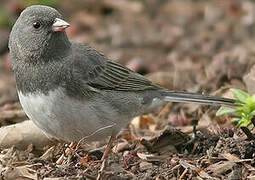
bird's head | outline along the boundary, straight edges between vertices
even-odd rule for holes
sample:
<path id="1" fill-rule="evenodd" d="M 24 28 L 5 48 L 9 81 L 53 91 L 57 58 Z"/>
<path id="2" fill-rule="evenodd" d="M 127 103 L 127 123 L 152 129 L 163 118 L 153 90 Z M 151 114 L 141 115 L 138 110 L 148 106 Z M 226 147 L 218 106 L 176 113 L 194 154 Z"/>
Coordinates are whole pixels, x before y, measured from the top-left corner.
<path id="1" fill-rule="evenodd" d="M 65 29 L 70 26 L 67 22 L 63 20 L 61 15 L 56 9 L 46 6 L 38 5 L 34 5 L 25 9 L 20 15 L 13 27 L 10 36 L 9 44 L 9 48 L 11 53 L 12 59 L 16 60 L 21 59 L 27 61 L 38 61 L 38 59 L 51 59 L 48 57 L 55 57 L 64 52 L 66 48 L 70 47 L 70 42 L 69 42 L 65 32 Z"/>

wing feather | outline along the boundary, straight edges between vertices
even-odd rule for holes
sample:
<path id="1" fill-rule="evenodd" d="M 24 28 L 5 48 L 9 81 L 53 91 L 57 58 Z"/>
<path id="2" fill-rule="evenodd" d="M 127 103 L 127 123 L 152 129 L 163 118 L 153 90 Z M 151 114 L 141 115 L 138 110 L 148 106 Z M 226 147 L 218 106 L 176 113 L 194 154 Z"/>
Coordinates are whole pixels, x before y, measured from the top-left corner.
<path id="1" fill-rule="evenodd" d="M 108 59 L 102 54 L 86 46 L 81 46 L 73 43 L 74 57 L 75 61 L 74 62 L 74 66 L 73 72 L 76 73 L 74 77 L 81 77 L 83 83 L 84 83 L 95 89 L 107 90 L 126 91 L 137 91 L 157 89 L 163 89 L 159 86 L 146 79 L 146 78 L 135 72 L 134 72 L 118 63 Z"/>
<path id="2" fill-rule="evenodd" d="M 103 70 L 94 78 L 93 79 L 89 79 L 89 84 L 93 87 L 102 89 L 124 91 L 137 91 L 149 89 L 161 89 L 160 87 L 154 84 L 140 75 L 136 73 L 117 63 L 108 60 L 105 65 Z"/>

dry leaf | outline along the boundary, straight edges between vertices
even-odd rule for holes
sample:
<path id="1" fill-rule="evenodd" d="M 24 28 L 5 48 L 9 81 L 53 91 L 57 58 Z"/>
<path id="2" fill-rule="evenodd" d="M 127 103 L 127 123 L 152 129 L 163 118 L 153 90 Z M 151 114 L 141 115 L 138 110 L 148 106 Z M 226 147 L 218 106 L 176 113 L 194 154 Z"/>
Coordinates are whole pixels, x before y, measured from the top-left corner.
<path id="1" fill-rule="evenodd" d="M 156 126 L 156 122 L 155 121 L 151 116 L 147 115 L 140 115 L 142 116 L 138 116 L 134 118 L 131 122 L 131 126 L 132 125 L 136 128 L 146 129 L 155 130 Z"/>
<path id="2" fill-rule="evenodd" d="M 137 153 L 137 155 L 140 159 L 145 160 L 150 162 L 154 162 L 163 161 L 170 156 L 168 155 L 157 155 L 151 154 Z"/>
<path id="3" fill-rule="evenodd" d="M 15 166 L 7 167 L 1 170 L 1 178 L 10 180 L 25 179 L 37 179 L 36 171 L 32 169 L 30 165 L 24 165 L 26 166 L 13 167 Z"/>

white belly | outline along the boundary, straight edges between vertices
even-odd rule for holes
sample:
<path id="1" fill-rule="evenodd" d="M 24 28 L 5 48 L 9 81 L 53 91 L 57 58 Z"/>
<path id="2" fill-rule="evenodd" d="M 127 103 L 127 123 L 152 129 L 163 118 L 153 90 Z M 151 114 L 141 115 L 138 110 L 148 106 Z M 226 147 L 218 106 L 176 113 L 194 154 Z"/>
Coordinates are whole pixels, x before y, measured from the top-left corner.
<path id="1" fill-rule="evenodd" d="M 96 99 L 89 100 L 80 100 L 72 98 L 65 96 L 62 89 L 58 89 L 50 92 L 46 95 L 42 94 L 34 95 L 36 94 L 28 94 L 25 96 L 20 92 L 18 92 L 20 102 L 25 112 L 30 119 L 45 133 L 50 136 L 60 139 L 68 141 L 78 141 L 82 138 L 86 137 L 88 138 L 84 138 L 89 141 L 98 140 L 105 138 L 110 135 L 114 132 L 119 131 L 123 125 L 116 123 L 121 117 L 109 106 L 105 104 L 107 102 L 100 102 L 100 99 Z M 96 107 L 100 107 L 99 111 Z M 93 100 L 94 104 L 91 103 Z"/>

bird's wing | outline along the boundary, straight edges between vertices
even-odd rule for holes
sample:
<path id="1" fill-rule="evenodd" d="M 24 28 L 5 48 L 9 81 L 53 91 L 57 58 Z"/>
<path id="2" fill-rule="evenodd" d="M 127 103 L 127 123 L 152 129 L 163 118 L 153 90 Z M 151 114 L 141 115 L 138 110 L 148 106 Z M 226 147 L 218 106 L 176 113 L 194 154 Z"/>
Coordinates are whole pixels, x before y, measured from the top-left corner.
<path id="1" fill-rule="evenodd" d="M 73 72 L 76 73 L 74 77 L 79 77 L 88 85 L 93 88 L 103 90 L 129 91 L 137 91 L 157 89 L 162 89 L 162 87 L 158 86 L 139 74 L 134 72 L 123 66 L 115 62 L 108 59 L 103 55 L 99 53 L 93 49 L 85 46 L 87 48 L 76 47 L 75 53 L 74 60 Z"/>
<path id="2" fill-rule="evenodd" d="M 136 73 L 121 65 L 106 58 L 105 56 L 90 48 L 85 46 L 78 45 L 75 49 L 74 53 L 73 64 L 73 78 L 77 78 L 76 81 L 81 83 L 80 89 L 89 96 L 91 92 L 98 92 L 98 90 L 132 91 L 157 90 L 163 90 L 159 92 L 164 101 L 179 102 L 194 102 L 202 104 L 214 105 L 218 105 L 222 104 L 230 106 L 235 106 L 235 100 L 231 99 L 207 95 L 196 93 L 192 93 L 180 91 L 170 91 L 153 83 L 137 73 Z M 143 97 L 150 98 L 154 98 L 152 93 L 148 93 Z M 82 79 L 82 81 L 79 80 Z"/>

